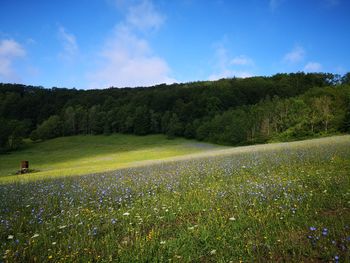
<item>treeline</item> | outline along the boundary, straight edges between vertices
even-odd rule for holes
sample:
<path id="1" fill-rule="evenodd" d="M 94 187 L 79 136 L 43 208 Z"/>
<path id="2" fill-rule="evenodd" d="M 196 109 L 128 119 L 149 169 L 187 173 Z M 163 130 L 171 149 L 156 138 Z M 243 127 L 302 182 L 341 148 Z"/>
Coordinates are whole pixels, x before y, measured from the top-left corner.
<path id="1" fill-rule="evenodd" d="M 317 88 L 313 89 L 301 96 L 286 99 L 282 99 L 277 97 L 269 98 L 263 100 L 257 104 L 249 106 L 243 106 L 223 113 L 206 122 L 202 123 L 196 131 L 196 138 L 200 140 L 205 140 L 217 143 L 233 145 L 258 143 L 270 140 L 285 141 L 310 137 L 317 135 L 337 133 L 338 132 L 350 132 L 350 85 L 344 86 L 328 87 L 324 89 Z"/>
<path id="2" fill-rule="evenodd" d="M 61 136 L 81 134 L 98 134 L 125 133 L 140 135 L 159 133 L 167 134 L 169 138 L 179 136 L 230 145 L 247 144 L 266 141 L 272 139 L 284 140 L 312 136 L 316 134 L 349 131 L 349 122 L 350 94 L 349 89 L 350 75 L 316 74 L 294 73 L 290 74 L 278 74 L 271 77 L 257 77 L 242 79 L 237 78 L 212 81 L 168 85 L 164 84 L 146 88 L 113 88 L 102 90 L 82 90 L 54 88 L 50 89 L 14 84 L 0 84 L 0 150 L 15 149 L 20 146 L 22 138 L 29 137 L 33 140 L 44 140 Z"/>

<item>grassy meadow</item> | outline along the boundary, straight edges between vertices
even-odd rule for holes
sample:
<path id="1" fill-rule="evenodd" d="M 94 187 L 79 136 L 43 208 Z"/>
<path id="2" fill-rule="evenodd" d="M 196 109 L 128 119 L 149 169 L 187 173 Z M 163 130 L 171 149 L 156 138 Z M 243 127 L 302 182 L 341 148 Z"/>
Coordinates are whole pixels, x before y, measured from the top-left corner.
<path id="1" fill-rule="evenodd" d="M 108 136 L 99 135 L 95 136 L 82 136 L 62 137 L 38 143 L 27 142 L 21 150 L 4 155 L 0 155 L 0 184 L 6 182 L 23 181 L 65 176 L 74 175 L 88 174 L 113 170 L 123 167 L 129 167 L 143 162 L 149 160 L 163 159 L 171 157 L 206 151 L 213 149 L 221 149 L 225 147 L 178 138 L 172 140 L 168 140 L 165 135 L 158 135 L 138 136 L 118 134 Z M 23 175 L 16 176 L 21 160 L 29 160 L 30 168 L 35 171 L 29 176 Z"/>
<path id="2" fill-rule="evenodd" d="M 158 149 L 157 153 L 149 154 L 147 159 L 163 157 L 158 150 L 169 151 L 169 156 L 192 151 L 193 155 L 165 161 L 121 168 L 114 171 L 83 176 L 69 176 L 47 180 L 15 181 L 0 185 L 0 261 L 7 262 L 350 262 L 350 135 L 325 138 L 298 142 L 219 149 L 203 147 L 208 151 L 196 154 L 201 147 L 186 149 L 175 141 L 165 141 L 150 138 L 149 145 L 141 143 L 137 150 Z M 78 164 L 89 159 L 100 160 L 114 154 L 112 147 L 104 153 L 94 157 L 94 149 L 75 148 L 73 153 L 61 151 L 59 139 L 47 143 L 57 142 L 57 167 L 69 162 Z M 36 145 L 18 153 L 19 158 L 26 151 L 32 151 L 38 161 L 38 170 L 55 166 L 49 156 L 34 154 Z M 1 175 L 10 170 L 8 163 L 17 153 L 12 153 L 5 162 L 1 156 Z M 141 161 L 147 158 L 143 154 L 135 153 Z M 60 173 L 59 167 L 52 173 Z"/>

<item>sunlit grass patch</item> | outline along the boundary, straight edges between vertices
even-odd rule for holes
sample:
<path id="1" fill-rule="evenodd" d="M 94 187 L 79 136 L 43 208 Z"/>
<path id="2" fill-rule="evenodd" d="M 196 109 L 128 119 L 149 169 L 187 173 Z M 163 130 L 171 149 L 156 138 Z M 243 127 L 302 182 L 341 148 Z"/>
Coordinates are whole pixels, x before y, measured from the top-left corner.
<path id="1" fill-rule="evenodd" d="M 0 155 L 0 182 L 22 181 L 35 180 L 50 177 L 56 177 L 87 174 L 109 171 L 124 167 L 135 165 L 135 163 L 150 160 L 156 160 L 216 149 L 221 149 L 225 147 L 183 139 L 177 139 L 169 140 L 163 135 L 136 136 L 119 134 L 108 136 L 76 136 L 59 138 L 39 143 L 29 143 L 21 150 L 4 155 Z M 21 160 L 29 160 L 30 166 L 37 172 L 30 174 L 15 176 Z"/>

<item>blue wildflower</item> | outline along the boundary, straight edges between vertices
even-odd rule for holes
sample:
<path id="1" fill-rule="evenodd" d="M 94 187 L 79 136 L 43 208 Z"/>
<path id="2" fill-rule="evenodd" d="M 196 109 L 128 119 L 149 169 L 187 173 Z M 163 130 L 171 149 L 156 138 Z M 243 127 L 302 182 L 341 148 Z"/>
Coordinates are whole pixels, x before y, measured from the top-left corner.
<path id="1" fill-rule="evenodd" d="M 312 226 L 309 228 L 311 231 L 315 231 L 317 228 Z"/>
<path id="2" fill-rule="evenodd" d="M 326 228 L 324 228 L 322 232 L 323 237 L 324 236 L 327 236 L 328 232 L 328 229 Z"/>

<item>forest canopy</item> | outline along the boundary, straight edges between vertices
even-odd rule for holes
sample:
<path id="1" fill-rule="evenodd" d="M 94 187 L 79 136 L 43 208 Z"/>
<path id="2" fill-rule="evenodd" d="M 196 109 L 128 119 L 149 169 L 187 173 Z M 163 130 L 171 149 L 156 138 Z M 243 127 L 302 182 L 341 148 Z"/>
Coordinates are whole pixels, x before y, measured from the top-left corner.
<path id="1" fill-rule="evenodd" d="M 163 84 L 150 87 L 128 88 L 112 88 L 101 90 L 79 90 L 54 87 L 50 89 L 19 84 L 0 84 L 0 151 L 14 150 L 20 146 L 23 138 L 30 138 L 35 141 L 80 134 L 100 134 L 123 133 L 142 135 L 162 133 L 171 138 L 178 136 L 227 145 L 238 145 L 258 143 L 270 140 L 290 140 L 320 135 L 350 131 L 350 72 L 342 76 L 326 73 L 300 73 L 279 74 L 269 77 L 236 78 L 167 85 Z"/>

